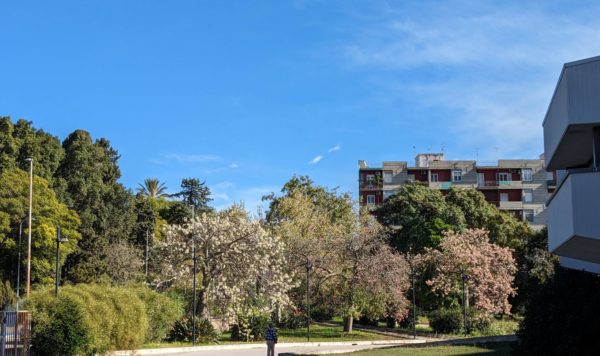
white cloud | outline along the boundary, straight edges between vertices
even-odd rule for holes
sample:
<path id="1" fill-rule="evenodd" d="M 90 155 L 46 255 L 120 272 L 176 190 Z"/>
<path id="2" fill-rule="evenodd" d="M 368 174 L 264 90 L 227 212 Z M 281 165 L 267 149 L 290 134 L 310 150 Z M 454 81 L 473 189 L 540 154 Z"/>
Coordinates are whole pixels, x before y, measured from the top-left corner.
<path id="1" fill-rule="evenodd" d="M 337 145 L 329 149 L 328 152 L 331 153 L 338 151 L 342 148 L 341 147 L 338 143 Z"/>
<path id="2" fill-rule="evenodd" d="M 319 155 L 315 157 L 310 161 L 309 160 L 309 164 L 316 164 L 320 162 L 323 158 L 323 156 L 321 155 Z"/>
<path id="3" fill-rule="evenodd" d="M 512 157 L 542 152 L 542 122 L 563 63 L 600 54 L 600 4 L 591 4 L 579 8 L 563 2 L 564 9 L 557 11 L 555 5 L 543 2 L 535 4 L 482 2 L 465 2 L 441 3 L 419 2 L 417 6 L 397 8 L 386 6 L 373 17 L 379 20 L 361 22 L 360 26 L 352 29 L 351 39 L 340 47 L 340 54 L 350 69 L 371 70 L 371 76 L 379 86 L 379 95 L 402 97 L 426 108 L 445 112 L 448 116 L 445 121 L 424 122 L 423 131 L 433 127 L 450 133 L 446 146 L 459 146 L 472 152 L 478 147 L 481 159 L 496 159 L 500 156 Z"/>
<path id="4" fill-rule="evenodd" d="M 239 167 L 238 165 L 239 164 L 233 163 L 229 165 L 229 168 L 234 169 L 235 169 Z"/>

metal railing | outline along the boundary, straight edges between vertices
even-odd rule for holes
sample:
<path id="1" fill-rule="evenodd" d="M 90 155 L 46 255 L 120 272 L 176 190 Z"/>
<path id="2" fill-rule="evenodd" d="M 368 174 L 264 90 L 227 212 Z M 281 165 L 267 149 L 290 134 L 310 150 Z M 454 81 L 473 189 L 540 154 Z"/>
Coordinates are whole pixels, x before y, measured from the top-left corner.
<path id="1" fill-rule="evenodd" d="M 0 356 L 28 356 L 30 353 L 31 331 L 31 314 L 27 311 L 0 311 Z"/>

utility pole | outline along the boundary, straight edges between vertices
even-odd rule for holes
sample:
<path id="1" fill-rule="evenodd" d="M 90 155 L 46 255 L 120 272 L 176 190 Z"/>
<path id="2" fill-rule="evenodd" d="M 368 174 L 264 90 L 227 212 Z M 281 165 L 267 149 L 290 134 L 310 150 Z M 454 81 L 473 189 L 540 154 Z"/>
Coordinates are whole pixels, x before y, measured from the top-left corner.
<path id="1" fill-rule="evenodd" d="M 59 225 L 57 225 L 56 247 L 56 267 L 55 288 L 55 296 L 58 296 L 58 291 L 60 280 L 60 243 L 70 241 L 65 237 L 61 237 L 61 229 Z"/>
<path id="2" fill-rule="evenodd" d="M 195 237 L 192 232 L 192 247 L 193 269 L 193 300 L 192 323 L 192 342 L 195 346 L 196 338 L 196 322 L 195 324 L 197 301 L 196 284 L 197 262 L 195 242 Z M 192 224 L 195 217 L 194 206 L 192 206 Z"/>
<path id="3" fill-rule="evenodd" d="M 148 263 L 149 245 L 149 233 L 147 228 L 146 232 L 146 236 L 145 253 L 145 274 L 146 284 L 148 281 Z"/>
<path id="4" fill-rule="evenodd" d="M 312 267 L 312 265 L 310 261 L 307 256 L 306 261 L 306 293 L 307 315 L 307 341 L 310 342 L 310 325 L 311 321 L 310 312 L 310 291 L 309 276 L 309 272 Z"/>
<path id="5" fill-rule="evenodd" d="M 28 248 L 27 269 L 26 293 L 26 297 L 29 298 L 30 292 L 31 270 L 31 247 L 32 225 L 32 209 L 33 187 L 33 158 L 28 158 L 24 160 L 30 163 L 30 178 L 29 201 L 28 226 L 29 227 L 28 232 Z"/>

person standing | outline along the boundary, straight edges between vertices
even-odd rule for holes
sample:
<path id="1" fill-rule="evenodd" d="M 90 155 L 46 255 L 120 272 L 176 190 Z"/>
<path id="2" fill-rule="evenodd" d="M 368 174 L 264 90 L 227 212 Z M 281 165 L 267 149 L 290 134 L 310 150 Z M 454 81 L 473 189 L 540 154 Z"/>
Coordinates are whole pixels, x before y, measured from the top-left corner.
<path id="1" fill-rule="evenodd" d="M 277 335 L 277 331 L 274 327 L 272 322 L 269 322 L 268 327 L 265 334 L 265 338 L 267 343 L 267 356 L 275 356 L 275 344 L 277 343 L 278 339 Z"/>

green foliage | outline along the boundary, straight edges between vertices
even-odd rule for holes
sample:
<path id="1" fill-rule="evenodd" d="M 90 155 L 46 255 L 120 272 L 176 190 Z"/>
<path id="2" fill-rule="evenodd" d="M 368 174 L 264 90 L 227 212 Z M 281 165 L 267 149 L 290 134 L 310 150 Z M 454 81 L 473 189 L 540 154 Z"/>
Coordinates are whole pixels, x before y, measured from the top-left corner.
<path id="1" fill-rule="evenodd" d="M 78 212 L 81 219 L 81 230 L 82 238 L 79 243 L 79 250 L 69 258 L 67 262 L 68 277 L 73 281 L 82 282 L 96 281 L 108 274 L 107 251 L 112 243 L 128 240 L 134 223 L 134 206 L 132 194 L 119 183 L 120 173 L 117 163 L 119 156 L 106 139 L 100 139 L 93 142 L 89 133 L 82 130 L 76 130 L 67 137 L 63 143 L 65 156 L 57 170 L 56 188 L 62 200 Z"/>
<path id="2" fill-rule="evenodd" d="M 10 285 L 9 281 L 2 282 L 0 279 L 0 310 L 2 310 L 5 305 L 12 305 L 14 304 L 16 300 L 16 296 Z"/>
<path id="3" fill-rule="evenodd" d="M 434 311 L 429 314 L 429 323 L 433 330 L 437 333 L 441 333 L 445 334 L 450 333 L 456 333 L 460 332 L 463 328 L 464 320 L 463 316 L 463 312 L 458 308 L 453 308 L 449 309 L 443 308 Z"/>
<path id="4" fill-rule="evenodd" d="M 32 233 L 32 283 L 51 283 L 54 279 L 56 239 L 56 226 L 60 225 L 63 236 L 69 237 L 69 241 L 60 245 L 62 262 L 68 255 L 75 250 L 77 243 L 81 236 L 78 231 L 80 220 L 76 213 L 59 202 L 54 192 L 48 185 L 47 181 L 39 177 L 33 177 L 33 189 L 35 196 L 33 203 L 32 214 L 34 218 Z M 22 244 L 18 247 L 19 229 L 20 222 L 27 216 L 29 204 L 29 174 L 19 169 L 12 169 L 3 171 L 0 177 L 0 255 L 4 257 L 0 261 L 0 271 L 12 279 L 16 277 L 16 264 L 18 248 L 22 249 L 22 256 L 26 256 L 25 250 L 28 230 L 27 221 L 23 224 L 22 239 Z"/>
<path id="5" fill-rule="evenodd" d="M 135 289 L 139 298 L 143 301 L 148 321 L 148 327 L 145 338 L 145 342 L 157 342 L 166 338 L 176 322 L 183 316 L 183 304 L 181 300 L 170 297 L 165 294 L 161 294 L 144 287 L 140 287 Z"/>
<path id="6" fill-rule="evenodd" d="M 388 199 L 380 206 L 374 210 L 374 214 L 383 225 L 393 228 L 391 244 L 400 251 L 405 252 L 410 251 L 414 253 L 422 252 L 427 247 L 436 247 L 443 236 L 443 232 L 450 229 L 459 230 L 465 226 L 465 218 L 459 208 L 446 202 L 441 192 L 416 183 L 402 186 L 396 194 Z"/>
<path id="7" fill-rule="evenodd" d="M 280 321 L 279 326 L 287 329 L 295 329 L 305 327 L 307 323 L 306 324 L 307 319 L 305 314 L 302 313 L 298 310 L 290 310 L 285 313 L 282 317 Z M 311 319 L 316 321 L 313 316 Z M 311 312 L 312 315 L 312 309 Z"/>
<path id="8" fill-rule="evenodd" d="M 182 198 L 182 202 L 189 206 L 193 206 L 197 214 L 204 212 L 211 212 L 213 209 L 207 205 L 212 199 L 210 196 L 210 189 L 205 184 L 205 183 L 196 178 L 186 178 L 182 180 L 181 185 L 182 191 L 172 195 L 174 197 Z"/>
<path id="9" fill-rule="evenodd" d="M 38 310 L 34 313 L 33 332 L 33 352 L 37 354 L 62 356 L 63 355 L 75 355 L 84 353 L 91 340 L 90 328 L 86 325 L 84 313 L 82 306 L 68 296 L 59 296 L 58 300 L 51 297 L 45 299 L 48 308 L 44 311 Z"/>
<path id="10" fill-rule="evenodd" d="M 191 316 L 184 316 L 184 317 L 176 321 L 171 332 L 170 330 L 169 340 L 174 341 L 185 341 L 192 342 L 193 337 L 192 320 Z M 208 319 L 204 318 L 195 318 L 196 330 L 196 342 L 203 343 L 213 343 L 217 341 L 218 335 L 214 327 Z"/>
<path id="11" fill-rule="evenodd" d="M 600 329 L 600 302 L 600 275 L 558 267 L 553 277 L 542 284 L 529 296 L 526 306 L 526 312 L 518 333 L 519 341 L 515 351 L 515 355 L 596 355 L 600 347 L 600 339 L 597 334 Z"/>
<path id="12" fill-rule="evenodd" d="M 527 236 L 533 232 L 526 223 L 517 220 L 511 215 L 498 209 L 492 204 L 486 201 L 485 196 L 480 192 L 474 189 L 464 189 L 452 188 L 448 193 L 445 198 L 448 204 L 457 208 L 461 211 L 465 219 L 465 228 L 482 228 L 488 231 L 488 235 L 491 242 L 504 247 L 518 248 Z"/>
<path id="13" fill-rule="evenodd" d="M 266 330 L 270 319 L 270 315 L 257 309 L 253 308 L 245 313 L 238 313 L 237 318 L 237 323 L 232 326 L 231 331 L 231 339 L 241 341 L 259 341 L 264 340 Z"/>
<path id="14" fill-rule="evenodd" d="M 347 218 L 352 216 L 352 203 L 349 194 L 338 194 L 336 189 L 331 190 L 317 185 L 307 176 L 293 176 L 289 181 L 285 183 L 281 191 L 282 196 L 277 196 L 273 193 L 264 197 L 263 200 L 270 201 L 270 207 L 265 219 L 270 223 L 274 224 L 287 218 L 285 212 L 280 209 L 280 205 L 286 197 L 291 197 L 297 194 L 309 197 L 321 214 L 325 214 L 332 223 L 350 223 Z"/>
<path id="15" fill-rule="evenodd" d="M 17 121 L 14 125 L 9 117 L 0 117 L 0 173 L 9 169 L 19 168 L 29 171 L 29 163 L 24 160 L 27 158 L 33 158 L 34 166 L 34 174 L 52 183 L 53 177 L 60 162 L 64 154 L 59 139 L 46 133 L 42 130 L 33 129 L 32 122 L 21 119 Z"/>
<path id="16" fill-rule="evenodd" d="M 79 285 L 61 287 L 59 298 L 68 299 L 79 307 L 82 315 L 80 328 L 85 330 L 89 337 L 84 347 L 85 353 L 89 354 L 105 352 L 109 350 L 122 349 L 134 349 L 140 346 L 143 342 L 147 332 L 148 322 L 145 305 L 137 296 L 135 291 L 129 289 L 97 285 Z M 32 311 L 36 329 L 34 333 L 43 332 L 52 326 L 53 314 L 57 307 L 55 298 L 51 289 L 45 289 L 34 292 L 25 307 Z"/>

